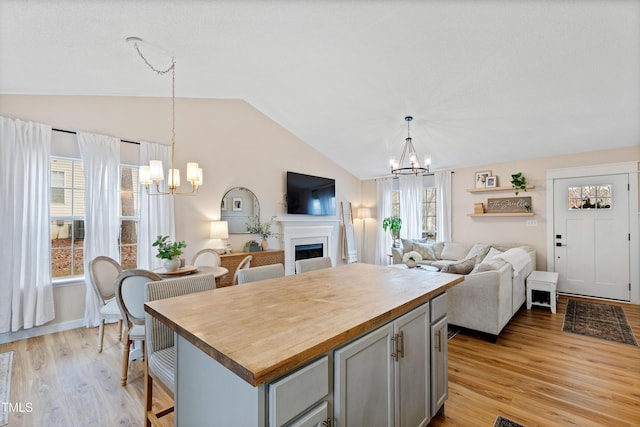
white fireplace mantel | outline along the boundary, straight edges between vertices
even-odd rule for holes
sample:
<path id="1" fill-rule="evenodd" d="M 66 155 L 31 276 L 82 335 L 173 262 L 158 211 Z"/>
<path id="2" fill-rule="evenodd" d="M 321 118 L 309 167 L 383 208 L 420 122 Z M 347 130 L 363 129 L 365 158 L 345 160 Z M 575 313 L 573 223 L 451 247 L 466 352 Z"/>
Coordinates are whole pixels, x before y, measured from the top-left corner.
<path id="1" fill-rule="evenodd" d="M 319 243 L 323 244 L 323 256 L 329 256 L 334 267 L 338 259 L 338 250 L 339 220 L 332 217 L 312 217 L 285 216 L 274 219 L 281 224 L 281 229 L 283 248 L 285 252 L 285 274 L 289 275 L 295 273 L 295 245 L 302 245 Z"/>

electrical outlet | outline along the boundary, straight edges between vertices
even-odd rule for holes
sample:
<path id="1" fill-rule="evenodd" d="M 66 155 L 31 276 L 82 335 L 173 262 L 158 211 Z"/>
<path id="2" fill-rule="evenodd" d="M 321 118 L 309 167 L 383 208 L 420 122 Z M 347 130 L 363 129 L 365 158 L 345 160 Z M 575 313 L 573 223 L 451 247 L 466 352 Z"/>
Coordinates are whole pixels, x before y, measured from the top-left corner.
<path id="1" fill-rule="evenodd" d="M 534 227 L 538 226 L 538 224 L 537 220 L 527 220 L 526 222 L 526 226 L 530 227 Z"/>

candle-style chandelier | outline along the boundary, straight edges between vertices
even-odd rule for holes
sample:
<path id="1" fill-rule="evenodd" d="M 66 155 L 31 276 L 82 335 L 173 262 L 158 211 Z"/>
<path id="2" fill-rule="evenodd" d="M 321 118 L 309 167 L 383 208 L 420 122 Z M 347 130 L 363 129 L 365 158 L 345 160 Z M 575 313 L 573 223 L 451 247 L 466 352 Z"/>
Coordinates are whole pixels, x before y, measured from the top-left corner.
<path id="1" fill-rule="evenodd" d="M 415 175 L 429 173 L 431 161 L 430 157 L 425 157 L 424 167 L 420 165 L 410 134 L 410 122 L 414 119 L 411 115 L 404 118 L 407 123 L 407 137 L 405 140 L 405 144 L 399 162 L 392 158 L 390 161 L 391 172 L 394 176 L 407 175 Z M 409 165 L 405 165 L 405 159 L 407 159 Z"/>
<path id="2" fill-rule="evenodd" d="M 142 43 L 142 39 L 138 37 L 128 37 L 126 41 L 133 44 L 135 49 L 147 66 L 159 75 L 163 75 L 171 71 L 172 79 L 172 122 L 171 145 L 171 168 L 169 169 L 168 184 L 168 191 L 161 191 L 159 186 L 160 182 L 164 180 L 164 167 L 161 160 L 150 160 L 149 165 L 143 165 L 139 167 L 139 181 L 141 185 L 144 185 L 149 195 L 195 195 L 203 182 L 203 172 L 197 162 L 187 162 L 186 180 L 191 184 L 191 191 L 179 192 L 178 188 L 180 185 L 180 171 L 175 166 L 175 67 L 176 65 L 175 58 L 171 57 L 171 64 L 167 69 L 163 70 L 158 69 L 151 65 L 147 59 L 142 53 L 138 44 Z M 149 188 L 151 184 L 155 184 L 155 191 Z"/>

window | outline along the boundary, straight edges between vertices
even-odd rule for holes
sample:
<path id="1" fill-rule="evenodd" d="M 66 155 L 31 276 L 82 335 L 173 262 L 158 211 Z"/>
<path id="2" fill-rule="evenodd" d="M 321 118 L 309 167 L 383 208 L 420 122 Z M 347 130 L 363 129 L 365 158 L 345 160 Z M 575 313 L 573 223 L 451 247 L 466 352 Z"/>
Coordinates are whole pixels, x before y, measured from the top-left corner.
<path id="1" fill-rule="evenodd" d="M 64 195 L 64 189 L 65 175 L 64 171 L 60 170 L 53 170 L 53 165 L 52 163 L 51 178 L 51 193 L 50 191 L 51 199 L 51 203 L 64 204 L 65 200 Z"/>
<path id="2" fill-rule="evenodd" d="M 138 178 L 138 167 L 129 165 L 121 165 L 121 210 L 120 221 L 121 227 L 120 232 L 119 243 L 120 263 L 124 269 L 132 269 L 137 267 L 137 252 L 138 236 L 140 189 Z"/>
<path id="3" fill-rule="evenodd" d="M 423 203 L 422 216 L 423 230 L 422 237 L 431 240 L 436 240 L 437 236 L 436 225 L 436 187 L 425 187 L 423 190 Z"/>
<path id="4" fill-rule="evenodd" d="M 436 187 L 423 187 L 423 194 L 422 219 L 423 230 L 422 231 L 422 237 L 431 240 L 436 240 L 437 236 L 436 223 Z M 391 194 L 391 216 L 400 216 L 400 190 L 393 190 Z"/>
<path id="5" fill-rule="evenodd" d="M 51 233 L 51 266 L 53 279 L 84 275 L 84 205 L 85 187 L 82 163 L 80 159 L 57 157 L 51 157 L 51 198 L 50 211 Z M 137 239 L 138 235 L 140 188 L 138 178 L 138 166 L 126 165 L 121 165 L 120 170 L 121 185 L 120 212 L 120 228 L 119 245 L 120 263 L 124 269 L 137 268 Z"/>
<path id="6" fill-rule="evenodd" d="M 612 205 L 612 185 L 588 185 L 584 186 L 568 187 L 568 206 L 570 210 L 577 209 L 610 209 Z"/>
<path id="7" fill-rule="evenodd" d="M 84 237 L 84 180 L 82 164 L 78 159 L 52 157 L 50 161 L 52 173 L 51 178 L 51 199 L 50 210 L 51 232 L 51 246 L 52 278 L 80 275 L 84 273 L 83 255 Z M 59 195 L 54 197 L 54 193 Z"/>

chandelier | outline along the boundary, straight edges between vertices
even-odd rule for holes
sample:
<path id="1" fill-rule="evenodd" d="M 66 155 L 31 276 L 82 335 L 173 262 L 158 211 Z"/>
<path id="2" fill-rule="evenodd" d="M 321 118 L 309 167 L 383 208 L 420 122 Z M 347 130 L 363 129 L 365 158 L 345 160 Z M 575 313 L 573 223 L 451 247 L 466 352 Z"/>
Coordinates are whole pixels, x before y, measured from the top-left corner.
<path id="1" fill-rule="evenodd" d="M 180 185 L 180 173 L 179 169 L 175 168 L 175 64 L 176 66 L 175 58 L 171 57 L 171 64 L 167 69 L 163 70 L 158 69 L 151 65 L 147 59 L 142 53 L 138 45 L 143 40 L 137 37 L 128 37 L 126 41 L 132 43 L 138 54 L 150 69 L 161 75 L 171 72 L 172 82 L 172 120 L 171 143 L 171 168 L 169 169 L 168 184 L 168 191 L 160 191 L 160 181 L 164 181 L 164 167 L 161 160 L 150 160 L 149 165 L 143 165 L 139 167 L 139 181 L 141 185 L 145 185 L 148 195 L 195 195 L 198 191 L 199 186 L 203 184 L 203 173 L 197 162 L 187 162 L 186 179 L 191 185 L 191 191 L 179 192 L 178 188 Z M 150 184 L 155 184 L 155 192 L 150 189 Z"/>
<path id="2" fill-rule="evenodd" d="M 407 175 L 416 175 L 425 173 L 429 173 L 431 161 L 430 157 L 425 157 L 424 167 L 420 165 L 410 134 L 410 123 L 414 118 L 411 116 L 406 116 L 405 120 L 407 123 L 407 137 L 405 140 L 405 144 L 399 162 L 397 162 L 393 157 L 390 161 L 391 172 L 394 176 Z M 405 165 L 405 159 L 408 159 L 408 165 Z"/>

